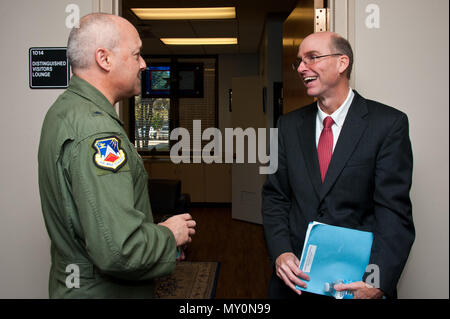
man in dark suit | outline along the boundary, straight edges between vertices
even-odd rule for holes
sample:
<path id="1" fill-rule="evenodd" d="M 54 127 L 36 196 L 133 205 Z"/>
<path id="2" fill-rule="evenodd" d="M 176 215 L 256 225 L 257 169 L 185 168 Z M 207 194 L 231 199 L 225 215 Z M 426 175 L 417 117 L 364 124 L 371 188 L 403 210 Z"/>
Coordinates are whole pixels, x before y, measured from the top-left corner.
<path id="1" fill-rule="evenodd" d="M 336 290 L 351 290 L 356 298 L 367 298 L 396 297 L 396 286 L 408 257 L 415 235 L 409 194 L 412 178 L 412 152 L 409 136 L 407 115 L 393 108 L 364 98 L 348 86 L 353 60 L 352 50 L 347 40 L 332 32 L 322 32 L 309 35 L 301 42 L 295 67 L 307 90 L 307 94 L 317 98 L 317 102 L 282 116 L 278 123 L 278 171 L 268 177 L 262 192 L 262 211 L 265 236 L 274 271 L 269 284 L 269 298 L 289 298 L 308 294 L 296 289 L 295 285 L 306 287 L 309 277 L 298 268 L 308 224 L 313 221 L 372 232 L 374 237 L 369 263 L 379 266 L 379 287 L 374 287 L 362 281 L 345 285 L 336 285 Z"/>

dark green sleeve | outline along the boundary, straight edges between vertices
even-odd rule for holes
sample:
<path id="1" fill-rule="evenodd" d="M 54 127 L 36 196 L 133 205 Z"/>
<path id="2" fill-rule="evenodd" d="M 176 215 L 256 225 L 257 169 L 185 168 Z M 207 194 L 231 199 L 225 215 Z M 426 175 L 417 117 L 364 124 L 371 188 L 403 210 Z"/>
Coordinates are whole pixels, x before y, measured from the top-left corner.
<path id="1" fill-rule="evenodd" d="M 130 152 L 123 149 L 127 161 L 115 171 L 102 169 L 96 165 L 94 157 L 96 151 L 93 145 L 96 137 L 92 137 L 79 142 L 73 149 L 70 170 L 73 194 L 84 236 L 87 252 L 93 263 L 103 272 L 113 276 L 131 280 L 144 280 L 166 275 L 172 272 L 175 266 L 176 252 L 176 244 L 174 236 L 168 228 L 148 222 L 146 216 L 151 212 L 142 212 L 135 208 L 135 182 L 133 178 L 133 163 Z"/>

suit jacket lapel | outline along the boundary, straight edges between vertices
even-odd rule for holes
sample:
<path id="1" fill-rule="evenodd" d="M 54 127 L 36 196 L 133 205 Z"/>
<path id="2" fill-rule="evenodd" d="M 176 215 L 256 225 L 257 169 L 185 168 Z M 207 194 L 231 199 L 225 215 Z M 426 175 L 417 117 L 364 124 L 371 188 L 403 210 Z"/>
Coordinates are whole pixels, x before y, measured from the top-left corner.
<path id="1" fill-rule="evenodd" d="M 320 202 L 324 198 L 336 181 L 346 163 L 352 154 L 361 137 L 367 126 L 367 122 L 364 118 L 367 113 L 368 113 L 366 104 L 364 99 L 355 91 L 355 95 L 346 117 L 344 124 L 330 162 L 325 179 L 320 191 Z"/>
<path id="2" fill-rule="evenodd" d="M 300 142 L 303 157 L 306 164 L 307 170 L 315 191 L 318 197 L 319 197 L 321 189 L 321 183 L 320 170 L 318 160 L 317 150 L 315 142 L 315 127 L 317 110 L 315 102 L 314 106 L 309 109 L 303 116 L 303 121 L 300 122 L 298 126 L 298 134 Z"/>

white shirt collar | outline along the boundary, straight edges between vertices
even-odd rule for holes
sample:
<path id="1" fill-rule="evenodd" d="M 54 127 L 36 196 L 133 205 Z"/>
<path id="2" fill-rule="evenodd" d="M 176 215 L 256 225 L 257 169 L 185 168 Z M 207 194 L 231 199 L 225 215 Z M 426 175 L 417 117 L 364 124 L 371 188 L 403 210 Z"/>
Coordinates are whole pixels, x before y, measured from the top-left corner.
<path id="1" fill-rule="evenodd" d="M 350 106 L 354 96 L 354 91 L 350 88 L 349 87 L 349 92 L 344 102 L 330 115 L 322 111 L 319 106 L 319 102 L 317 102 L 318 114 L 319 119 L 321 127 L 322 129 L 323 127 L 323 121 L 327 116 L 331 116 L 334 122 L 337 126 L 341 128 L 343 125 Z"/>

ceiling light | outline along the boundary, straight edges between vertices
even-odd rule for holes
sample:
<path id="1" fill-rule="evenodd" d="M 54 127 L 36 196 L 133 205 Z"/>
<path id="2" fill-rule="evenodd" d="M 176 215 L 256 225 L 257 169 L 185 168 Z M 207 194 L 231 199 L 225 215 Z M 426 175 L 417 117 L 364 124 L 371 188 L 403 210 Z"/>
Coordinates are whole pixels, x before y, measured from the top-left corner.
<path id="1" fill-rule="evenodd" d="M 229 45 L 238 44 L 238 42 L 237 38 L 162 38 L 160 39 L 164 44 L 169 45 Z"/>
<path id="2" fill-rule="evenodd" d="M 181 20 L 204 19 L 232 19 L 236 18 L 236 14 L 235 7 L 209 7 L 205 8 L 130 8 L 140 19 L 145 20 Z"/>

